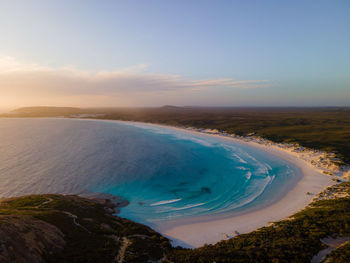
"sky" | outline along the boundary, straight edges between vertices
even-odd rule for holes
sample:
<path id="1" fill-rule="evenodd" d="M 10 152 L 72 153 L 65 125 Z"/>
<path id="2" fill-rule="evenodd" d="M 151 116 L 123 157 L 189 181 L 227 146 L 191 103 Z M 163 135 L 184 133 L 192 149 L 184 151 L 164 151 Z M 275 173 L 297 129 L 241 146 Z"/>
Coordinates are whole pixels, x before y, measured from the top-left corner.
<path id="1" fill-rule="evenodd" d="M 0 108 L 12 108 L 24 106 L 50 106 L 107 107 L 176 105 L 181 106 L 350 106 L 350 1 L 346 0 L 292 0 L 288 1 L 234 0 L 196 0 L 123 0 L 49 0 L 0 0 Z"/>

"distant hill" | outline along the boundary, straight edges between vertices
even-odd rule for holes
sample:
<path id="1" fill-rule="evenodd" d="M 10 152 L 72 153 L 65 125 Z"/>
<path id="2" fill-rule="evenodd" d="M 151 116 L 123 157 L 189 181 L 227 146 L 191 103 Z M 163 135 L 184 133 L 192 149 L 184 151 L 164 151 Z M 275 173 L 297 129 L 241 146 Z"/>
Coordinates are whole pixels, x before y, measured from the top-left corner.
<path id="1" fill-rule="evenodd" d="M 160 110 L 173 111 L 178 111 L 186 109 L 184 107 L 180 107 L 171 105 L 165 105 L 159 108 Z"/>
<path id="2" fill-rule="evenodd" d="M 41 106 L 38 106 L 34 107 L 24 107 L 16 109 L 10 112 L 13 114 L 20 115 L 45 116 L 54 116 L 72 114 L 76 114 L 81 113 L 85 110 L 79 109 L 81 108 L 67 107 L 61 107 Z"/>

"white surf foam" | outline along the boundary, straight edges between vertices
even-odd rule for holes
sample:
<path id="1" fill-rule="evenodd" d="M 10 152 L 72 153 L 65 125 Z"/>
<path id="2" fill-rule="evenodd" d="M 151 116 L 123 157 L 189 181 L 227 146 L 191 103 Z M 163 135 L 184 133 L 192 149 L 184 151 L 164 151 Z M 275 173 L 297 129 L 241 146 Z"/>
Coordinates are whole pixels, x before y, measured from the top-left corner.
<path id="1" fill-rule="evenodd" d="M 179 201 L 182 200 L 181 197 L 180 199 L 176 199 L 168 200 L 160 201 L 152 204 L 149 206 L 157 206 L 167 204 L 174 203 Z"/>
<path id="2" fill-rule="evenodd" d="M 183 210 L 196 207 L 204 205 L 206 203 L 201 203 L 197 204 L 192 204 L 182 207 L 170 209 L 167 211 L 176 211 Z"/>

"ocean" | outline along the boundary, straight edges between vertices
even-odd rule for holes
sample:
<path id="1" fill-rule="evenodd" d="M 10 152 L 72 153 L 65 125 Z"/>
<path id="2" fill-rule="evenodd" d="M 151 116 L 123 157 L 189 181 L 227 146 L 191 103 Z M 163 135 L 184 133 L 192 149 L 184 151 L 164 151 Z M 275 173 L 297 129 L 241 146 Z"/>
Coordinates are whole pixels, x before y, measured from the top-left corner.
<path id="1" fill-rule="evenodd" d="M 301 171 L 296 167 L 277 157 L 249 146 L 219 138 L 185 132 L 169 128 L 139 123 L 125 123 L 112 121 L 42 118 L 29 118 L 27 119 L 0 119 L 0 197 L 10 197 L 30 194 L 49 193 L 77 194 L 98 193 L 107 193 L 122 197 L 129 201 L 129 205 L 121 209 L 119 216 L 152 226 L 156 226 L 166 221 L 193 217 L 217 215 L 237 212 L 262 206 L 277 200 L 294 184 L 301 178 Z"/>

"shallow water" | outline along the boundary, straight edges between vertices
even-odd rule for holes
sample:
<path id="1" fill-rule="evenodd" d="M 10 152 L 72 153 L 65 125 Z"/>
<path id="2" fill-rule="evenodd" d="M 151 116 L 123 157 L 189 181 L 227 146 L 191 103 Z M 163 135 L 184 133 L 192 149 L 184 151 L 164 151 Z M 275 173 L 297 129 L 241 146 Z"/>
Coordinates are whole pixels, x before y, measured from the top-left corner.
<path id="1" fill-rule="evenodd" d="M 188 217 L 229 213 L 266 204 L 281 196 L 290 184 L 294 184 L 300 177 L 299 169 L 281 159 L 253 148 L 223 139 L 189 133 L 167 128 L 151 126 L 146 124 L 130 124 L 108 121 L 77 120 L 65 119 L 0 119 L 0 197 L 5 197 L 36 193 L 70 193 L 103 192 L 122 196 L 131 203 L 121 210 L 120 216 L 153 226 L 164 221 Z"/>

